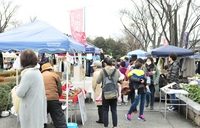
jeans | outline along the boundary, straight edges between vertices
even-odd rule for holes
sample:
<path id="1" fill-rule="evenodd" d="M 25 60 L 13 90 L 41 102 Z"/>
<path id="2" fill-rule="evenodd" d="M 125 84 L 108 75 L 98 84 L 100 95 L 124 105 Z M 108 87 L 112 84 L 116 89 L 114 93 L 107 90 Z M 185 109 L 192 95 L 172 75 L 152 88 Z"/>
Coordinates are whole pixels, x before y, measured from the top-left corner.
<path id="1" fill-rule="evenodd" d="M 128 114 L 131 114 L 135 108 L 136 108 L 140 101 L 140 106 L 139 115 L 142 115 L 144 110 L 144 106 L 146 98 L 146 93 L 141 93 L 143 94 L 138 94 L 138 98 L 136 99 L 135 100 L 132 104 L 129 109 Z"/>
<path id="2" fill-rule="evenodd" d="M 177 104 L 177 101 L 173 99 L 176 99 L 176 95 L 174 94 L 170 94 L 170 98 L 172 99 L 172 104 Z M 171 105 L 175 108 L 177 108 L 177 105 Z"/>
<path id="3" fill-rule="evenodd" d="M 117 114 L 117 99 L 113 99 L 107 100 L 103 98 L 102 97 L 103 111 L 103 117 L 104 127 L 108 127 L 108 118 L 109 106 L 111 108 L 112 118 L 113 127 L 117 127 L 117 121 L 118 123 Z"/>
<path id="4" fill-rule="evenodd" d="M 148 104 L 150 100 L 150 106 L 153 106 L 154 104 L 155 97 L 154 99 L 155 92 L 155 88 L 154 85 L 150 85 L 149 88 L 151 92 L 151 93 L 146 95 L 146 101 Z"/>
<path id="5" fill-rule="evenodd" d="M 131 105 L 135 100 L 135 93 L 134 92 L 130 92 L 129 95 L 129 96 L 131 100 Z M 133 111 L 137 111 L 137 107 L 136 106 L 133 110 Z"/>
<path id="6" fill-rule="evenodd" d="M 62 104 L 60 101 L 56 100 L 49 100 L 51 101 L 47 101 L 47 113 L 50 113 L 52 120 L 54 124 L 55 128 L 64 128 L 68 127 L 66 125 L 66 121 L 64 113 L 62 110 L 61 106 Z"/>

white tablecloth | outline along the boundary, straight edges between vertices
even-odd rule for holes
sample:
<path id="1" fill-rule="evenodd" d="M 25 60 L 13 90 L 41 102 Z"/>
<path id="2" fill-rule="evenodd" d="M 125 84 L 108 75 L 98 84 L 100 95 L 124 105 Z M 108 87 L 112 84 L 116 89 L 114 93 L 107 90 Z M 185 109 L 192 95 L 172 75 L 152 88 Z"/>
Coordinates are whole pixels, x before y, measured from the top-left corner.
<path id="1" fill-rule="evenodd" d="M 94 102 L 94 92 L 92 88 L 92 77 L 86 77 L 85 80 L 79 81 L 73 81 L 72 84 L 73 86 L 78 87 L 79 87 L 86 90 L 88 94 L 89 92 L 91 94 L 91 98 Z"/>

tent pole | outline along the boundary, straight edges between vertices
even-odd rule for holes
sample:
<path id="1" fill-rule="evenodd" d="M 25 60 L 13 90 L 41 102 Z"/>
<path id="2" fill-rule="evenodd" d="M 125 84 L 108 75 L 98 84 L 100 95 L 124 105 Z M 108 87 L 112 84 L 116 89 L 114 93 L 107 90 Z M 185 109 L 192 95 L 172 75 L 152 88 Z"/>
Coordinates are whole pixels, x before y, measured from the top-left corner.
<path id="1" fill-rule="evenodd" d="M 68 90 L 69 92 L 68 85 L 68 69 L 69 71 L 68 66 L 68 61 L 67 64 L 67 69 L 65 73 L 66 73 L 66 107 L 67 105 L 66 112 L 66 121 L 68 124 L 68 107 L 69 109 L 68 100 Z M 68 51 L 66 54 L 66 57 L 70 56 L 69 55 Z"/>
<path id="2" fill-rule="evenodd" d="M 19 83 L 18 78 L 18 69 L 16 69 L 16 85 L 20 84 Z"/>

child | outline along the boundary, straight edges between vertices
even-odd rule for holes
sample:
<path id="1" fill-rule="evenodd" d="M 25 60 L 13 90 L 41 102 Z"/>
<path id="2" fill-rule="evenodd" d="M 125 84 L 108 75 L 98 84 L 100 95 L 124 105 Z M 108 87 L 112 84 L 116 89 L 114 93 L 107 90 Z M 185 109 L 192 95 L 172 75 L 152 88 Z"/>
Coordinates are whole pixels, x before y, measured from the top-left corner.
<path id="1" fill-rule="evenodd" d="M 137 58 L 135 65 L 135 69 L 132 70 L 128 75 L 128 76 L 133 83 L 135 91 L 135 99 L 131 106 L 130 107 L 128 113 L 125 115 L 126 119 L 130 121 L 131 119 L 131 114 L 135 108 L 136 108 L 139 103 L 140 100 L 140 110 L 139 114 L 138 119 L 140 119 L 144 121 L 146 121 L 146 120 L 143 114 L 145 101 L 146 99 L 146 92 L 150 93 L 150 91 L 148 87 L 148 85 L 146 85 L 146 80 L 144 71 L 141 69 L 143 64 L 143 60 L 140 58 L 138 60 Z"/>

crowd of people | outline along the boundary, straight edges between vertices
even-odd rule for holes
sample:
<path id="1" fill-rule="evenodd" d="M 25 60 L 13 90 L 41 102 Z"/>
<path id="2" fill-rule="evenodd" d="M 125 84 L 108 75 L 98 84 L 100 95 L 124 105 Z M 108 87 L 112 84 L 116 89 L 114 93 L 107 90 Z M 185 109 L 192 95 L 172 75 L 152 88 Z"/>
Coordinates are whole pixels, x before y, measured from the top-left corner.
<path id="1" fill-rule="evenodd" d="M 113 128 L 117 128 L 117 106 L 122 104 L 126 105 L 130 99 L 131 105 L 126 114 L 125 115 L 125 119 L 131 122 L 132 113 L 138 113 L 138 119 L 141 119 L 142 121 L 146 121 L 144 114 L 144 107 L 151 109 L 149 110 L 154 110 L 155 93 L 159 93 L 159 86 L 160 72 L 155 63 L 152 57 L 148 57 L 145 59 L 138 58 L 137 55 L 133 55 L 129 58 L 125 57 L 122 61 L 115 60 L 108 57 L 104 57 L 103 61 L 94 61 L 92 65 L 94 71 L 92 85 L 95 95 L 96 100 L 95 103 L 98 108 L 98 113 L 99 119 L 95 122 L 104 124 L 104 128 L 108 128 L 108 115 L 109 107 L 111 108 L 112 118 L 112 122 Z M 102 89 L 103 82 L 105 78 L 105 75 L 102 69 L 105 69 L 110 76 L 113 73 L 114 69 L 118 69 L 114 76 L 117 81 L 119 81 L 119 97 L 114 99 L 105 99 Z M 179 65 L 176 60 L 178 56 L 174 53 L 172 53 L 168 56 L 169 66 L 165 66 L 168 72 L 166 75 L 167 77 L 167 83 L 176 82 L 178 85 L 179 69 Z M 122 81 L 129 81 L 129 87 L 131 91 L 128 95 L 121 95 L 121 89 L 123 85 Z M 173 105 L 167 108 L 170 110 L 176 110 L 177 108 L 176 104 L 176 100 L 172 100 Z M 175 94 L 171 94 L 171 99 L 176 99 Z M 139 103 L 139 111 L 136 109 Z"/>
<path id="2" fill-rule="evenodd" d="M 94 61 L 91 66 L 94 70 L 92 83 L 92 87 L 95 93 L 95 104 L 98 108 L 98 119 L 95 123 L 103 123 L 105 128 L 108 128 L 109 122 L 108 116 L 109 108 L 111 108 L 112 118 L 112 122 L 113 128 L 117 128 L 118 120 L 117 110 L 117 106 L 122 104 L 127 105 L 129 99 L 131 103 L 130 107 L 125 114 L 125 119 L 131 122 L 132 113 L 138 113 L 138 119 L 146 121 L 144 114 L 144 107 L 150 107 L 150 111 L 154 109 L 154 94 L 159 92 L 159 81 L 160 73 L 152 57 L 148 57 L 145 59 L 138 58 L 137 55 L 133 55 L 129 58 L 126 58 L 122 61 L 116 61 L 108 57 L 101 57 L 102 61 Z M 56 128 L 66 128 L 66 120 L 63 112 L 61 107 L 62 103 L 58 100 L 62 93 L 62 87 L 60 78 L 54 71 L 53 73 L 53 68 L 49 62 L 45 63 L 40 67 L 38 63 L 38 59 L 36 55 L 33 51 L 28 49 L 22 52 L 20 58 L 21 65 L 22 67 L 20 84 L 14 87 L 13 90 L 15 90 L 16 94 L 20 99 L 20 104 L 18 114 L 19 119 L 21 128 L 40 128 L 44 127 L 47 122 L 47 114 L 50 113 L 53 123 Z M 179 64 L 176 60 L 178 56 L 174 53 L 171 53 L 168 58 L 169 64 L 170 65 L 166 67 L 168 71 L 167 78 L 168 83 L 176 82 L 178 85 L 179 68 Z M 105 99 L 105 93 L 102 87 L 105 86 L 105 80 L 108 76 L 112 76 L 116 81 L 116 85 L 118 89 L 118 96 L 111 99 Z M 124 81 L 129 81 L 129 87 L 131 91 L 128 95 L 121 95 L 122 86 Z M 168 108 L 170 110 L 177 110 L 176 100 L 172 100 L 173 105 Z M 171 94 L 171 99 L 176 99 L 175 94 Z M 139 111 L 136 109 L 139 103 Z"/>

